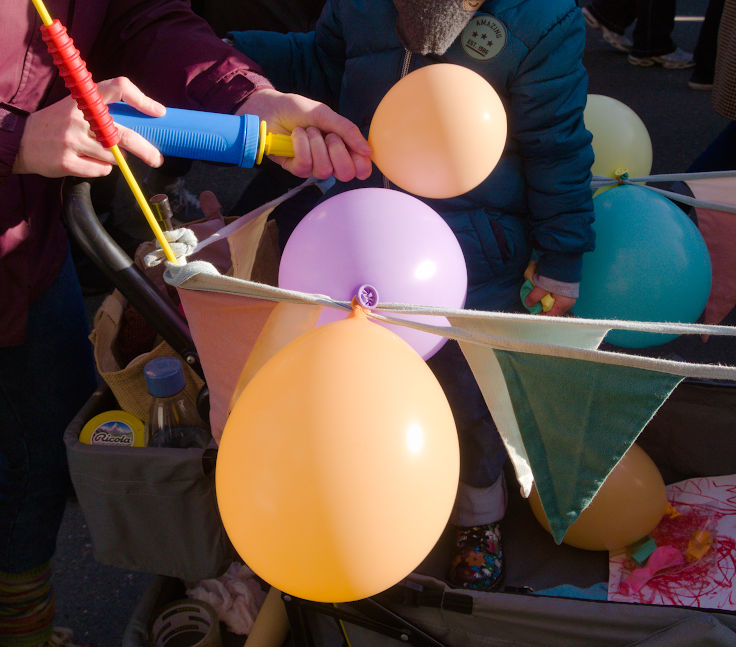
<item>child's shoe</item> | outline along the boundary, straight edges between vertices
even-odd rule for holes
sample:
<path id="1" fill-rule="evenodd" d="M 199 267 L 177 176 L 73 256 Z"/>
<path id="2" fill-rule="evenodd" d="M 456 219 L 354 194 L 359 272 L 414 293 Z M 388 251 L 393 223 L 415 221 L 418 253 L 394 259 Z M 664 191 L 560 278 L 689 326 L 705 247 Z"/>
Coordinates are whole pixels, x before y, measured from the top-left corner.
<path id="1" fill-rule="evenodd" d="M 500 524 L 496 522 L 479 526 L 465 527 L 456 527 L 456 552 L 449 569 L 448 580 L 455 587 L 486 591 L 494 590 L 501 584 L 503 571 L 503 561 Z"/>

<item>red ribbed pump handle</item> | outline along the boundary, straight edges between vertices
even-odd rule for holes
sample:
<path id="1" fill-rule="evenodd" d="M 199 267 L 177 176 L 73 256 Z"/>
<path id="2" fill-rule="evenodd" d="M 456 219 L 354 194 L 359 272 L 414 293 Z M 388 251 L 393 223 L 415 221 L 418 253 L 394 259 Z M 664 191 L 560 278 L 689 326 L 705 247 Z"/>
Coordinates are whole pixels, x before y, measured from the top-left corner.
<path id="1" fill-rule="evenodd" d="M 41 25 L 42 37 L 66 85 L 89 124 L 98 141 L 108 149 L 118 144 L 120 138 L 118 130 L 100 94 L 94 81 L 65 27 L 59 20 L 55 18 L 50 25 Z"/>

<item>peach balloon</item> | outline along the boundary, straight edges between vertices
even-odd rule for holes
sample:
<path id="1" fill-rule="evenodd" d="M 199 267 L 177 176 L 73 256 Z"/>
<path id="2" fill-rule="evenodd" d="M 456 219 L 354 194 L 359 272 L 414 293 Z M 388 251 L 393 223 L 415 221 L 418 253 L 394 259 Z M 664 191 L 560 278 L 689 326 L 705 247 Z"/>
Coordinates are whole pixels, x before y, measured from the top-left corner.
<path id="1" fill-rule="evenodd" d="M 459 477 L 459 449 L 453 417 L 440 385 L 419 355 L 393 332 L 368 320 L 359 309 L 347 318 L 314 329 L 296 338 L 271 357 L 245 386 L 228 419 L 219 448 L 216 470 L 217 499 L 225 530 L 240 556 L 258 575 L 279 590 L 311 601 L 340 602 L 368 597 L 390 587 L 408 575 L 429 553 L 444 529 L 454 502 Z"/>
<path id="2" fill-rule="evenodd" d="M 568 530 L 563 540 L 566 545 L 588 550 L 616 550 L 632 544 L 648 534 L 657 526 L 665 512 L 667 501 L 664 481 L 655 463 L 638 445 L 634 444 L 628 450 L 606 479 L 594 498 Z M 529 498 L 533 514 L 543 527 L 549 532 L 549 525 L 535 487 Z"/>
<path id="3" fill-rule="evenodd" d="M 368 140 L 373 150 L 373 161 L 387 178 L 405 191 L 428 198 L 448 198 L 466 193 L 482 182 L 495 167 L 505 147 L 507 127 L 505 110 L 497 93 L 485 79 L 470 69 L 455 64 L 434 64 L 414 70 L 396 83 L 381 100 L 372 119 Z"/>

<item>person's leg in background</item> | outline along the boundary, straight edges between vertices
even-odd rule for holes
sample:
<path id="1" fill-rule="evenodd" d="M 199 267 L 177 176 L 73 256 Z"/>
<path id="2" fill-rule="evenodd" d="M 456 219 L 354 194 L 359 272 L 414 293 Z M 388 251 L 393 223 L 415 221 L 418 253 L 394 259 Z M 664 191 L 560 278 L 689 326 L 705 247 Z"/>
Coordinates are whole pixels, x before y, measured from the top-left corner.
<path id="1" fill-rule="evenodd" d="M 670 53 L 676 48 L 671 36 L 674 27 L 676 7 L 676 0 L 636 0 L 637 16 L 633 33 L 634 46 L 631 52 L 636 56 L 650 57 Z"/>
<path id="2" fill-rule="evenodd" d="M 587 26 L 601 31 L 603 39 L 616 49 L 623 52 L 630 52 L 633 44 L 625 33 L 626 29 L 633 24 L 636 17 L 636 7 L 635 0 L 593 0 L 581 8 Z"/>
<path id="3" fill-rule="evenodd" d="M 56 544 L 56 537 L 70 490 L 70 482 L 63 437 L 67 425 L 95 389 L 96 378 L 84 304 L 72 261 L 70 256 L 54 282 L 32 306 L 29 317 L 27 340 L 20 346 L 0 348 L 0 647 L 38 647 L 50 639 L 53 630 L 54 608 L 50 563 Z"/>
<path id="4" fill-rule="evenodd" d="M 633 65 L 648 67 L 658 64 L 666 68 L 675 69 L 694 67 L 693 55 L 678 48 L 672 38 L 672 33 L 674 28 L 676 11 L 676 0 L 636 0 L 636 20 L 633 33 L 633 45 L 628 61 Z"/>
<path id="5" fill-rule="evenodd" d="M 708 90 L 712 89 L 714 79 L 718 32 L 724 4 L 724 0 L 710 0 L 708 4 L 693 55 L 695 65 L 692 75 L 688 84 L 691 89 L 700 90 Z"/>

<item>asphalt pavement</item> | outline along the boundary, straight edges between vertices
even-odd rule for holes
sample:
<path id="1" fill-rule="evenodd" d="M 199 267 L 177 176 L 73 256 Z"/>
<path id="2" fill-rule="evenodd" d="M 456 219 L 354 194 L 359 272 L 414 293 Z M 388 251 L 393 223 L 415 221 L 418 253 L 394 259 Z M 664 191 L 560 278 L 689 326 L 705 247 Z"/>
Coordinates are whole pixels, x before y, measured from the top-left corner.
<path id="1" fill-rule="evenodd" d="M 590 78 L 589 92 L 617 98 L 633 109 L 644 121 L 653 143 L 653 173 L 683 172 L 712 139 L 720 132 L 727 122 L 712 110 L 709 92 L 688 89 L 689 70 L 667 70 L 660 67 L 642 68 L 629 65 L 624 54 L 613 49 L 602 40 L 599 32 L 589 30 L 585 59 Z M 59 536 L 57 552 L 54 558 L 55 582 L 57 601 L 57 624 L 73 628 L 76 638 L 98 647 L 119 647 L 124 629 L 137 603 L 151 580 L 150 575 L 125 571 L 97 563 L 93 558 L 91 539 L 78 503 L 70 500 Z M 253 175 L 243 170 L 195 164 L 187 179 L 188 188 L 196 193 L 205 189 L 214 190 L 227 212 Z M 678 0 L 678 20 L 673 34 L 679 46 L 689 51 L 694 48 L 707 0 Z M 99 302 L 100 296 L 87 300 L 91 312 Z"/>

